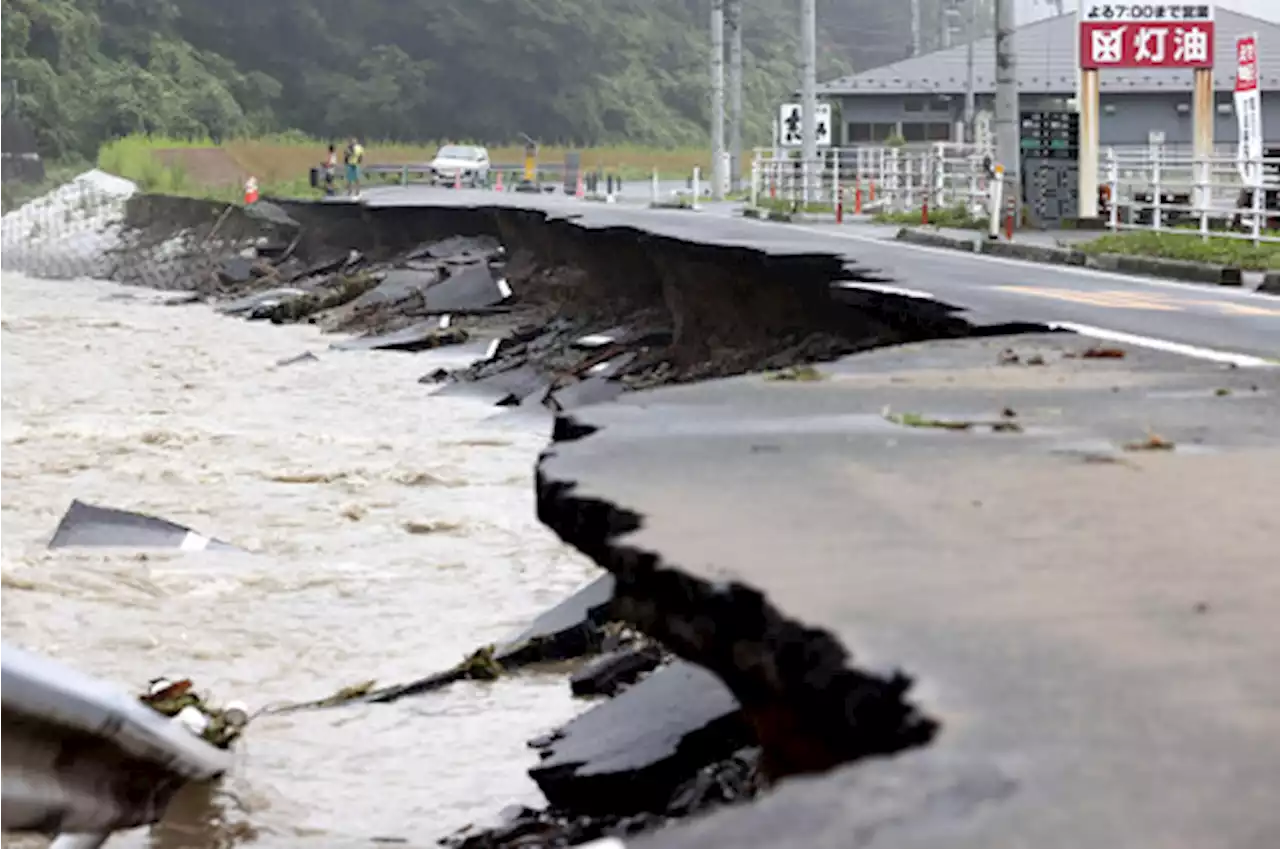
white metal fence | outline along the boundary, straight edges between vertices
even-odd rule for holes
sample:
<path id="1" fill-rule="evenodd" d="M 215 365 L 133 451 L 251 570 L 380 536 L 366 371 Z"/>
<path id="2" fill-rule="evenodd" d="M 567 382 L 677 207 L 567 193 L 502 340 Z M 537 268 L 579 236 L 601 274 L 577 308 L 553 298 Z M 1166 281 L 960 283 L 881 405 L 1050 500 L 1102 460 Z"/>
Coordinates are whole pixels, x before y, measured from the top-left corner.
<path id="1" fill-rule="evenodd" d="M 1137 229 L 1198 231 L 1202 237 L 1217 236 L 1249 240 L 1254 243 L 1280 243 L 1280 158 L 1265 158 L 1242 165 L 1235 157 L 1217 154 L 1205 158 L 1160 149 L 1122 150 L 1111 148 L 1104 150 L 1102 204 L 1109 228 L 1116 231 Z"/>
<path id="2" fill-rule="evenodd" d="M 749 199 L 754 206 L 764 199 L 800 204 L 835 205 L 838 200 L 848 212 L 908 211 L 917 209 L 962 206 L 978 215 L 986 209 L 993 172 L 990 158 L 973 146 L 953 143 L 937 143 L 923 147 L 860 147 L 831 149 L 815 160 L 808 161 L 767 150 L 757 150 L 752 165 Z"/>

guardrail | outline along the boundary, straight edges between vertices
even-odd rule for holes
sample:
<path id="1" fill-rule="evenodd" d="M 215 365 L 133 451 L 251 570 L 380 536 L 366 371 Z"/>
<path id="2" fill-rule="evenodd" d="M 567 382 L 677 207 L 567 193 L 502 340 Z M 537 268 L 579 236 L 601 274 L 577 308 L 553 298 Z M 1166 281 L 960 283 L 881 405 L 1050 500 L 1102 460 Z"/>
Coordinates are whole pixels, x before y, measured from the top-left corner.
<path id="1" fill-rule="evenodd" d="M 1108 148 L 1103 154 L 1105 181 L 1102 199 L 1109 229 L 1114 231 L 1139 229 L 1193 231 L 1205 238 L 1212 236 L 1248 240 L 1255 244 L 1280 242 L 1280 158 L 1266 158 L 1244 163 L 1228 156 L 1197 157 L 1158 150 L 1142 151 L 1120 151 Z"/>
<path id="2" fill-rule="evenodd" d="M 231 768 L 231 756 L 115 688 L 54 661 L 6 644 L 0 647 L 0 701 L 2 708 L 3 799 L 0 814 L 4 832 L 62 833 L 53 846 L 87 849 L 101 845 L 115 831 L 157 822 L 173 794 L 187 782 L 211 780 Z"/>

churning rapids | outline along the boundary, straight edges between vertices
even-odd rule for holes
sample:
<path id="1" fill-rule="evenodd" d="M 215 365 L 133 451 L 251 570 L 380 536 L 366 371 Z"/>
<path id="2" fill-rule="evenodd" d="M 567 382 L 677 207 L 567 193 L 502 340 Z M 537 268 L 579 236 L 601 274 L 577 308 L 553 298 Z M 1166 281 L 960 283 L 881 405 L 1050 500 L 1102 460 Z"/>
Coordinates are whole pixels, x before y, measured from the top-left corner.
<path id="1" fill-rule="evenodd" d="M 95 281 L 49 282 L 5 272 L 3 286 L 3 639 L 62 659 L 101 678 L 139 689 L 158 674 L 188 676 L 217 699 L 241 698 L 254 708 L 273 702 L 317 698 L 373 677 L 386 684 L 450 667 L 475 647 L 498 640 L 590 578 L 592 569 L 535 521 L 531 480 L 534 459 L 548 437 L 543 427 L 486 421 L 495 408 L 468 399 L 436 398 L 416 378 L 440 365 L 461 365 L 461 353 L 327 352 L 328 339 L 309 326 L 272 327 L 222 318 L 204 306 L 161 306 L 155 294 Z M 117 838 L 122 846 L 162 847 L 424 845 L 509 803 L 537 801 L 537 788 L 513 762 L 536 760 L 524 743 L 578 713 L 562 677 L 530 674 L 486 684 L 463 682 L 437 693 L 399 702 L 259 718 L 237 746 L 238 766 L 208 800 L 189 793 L 175 802 L 161 826 Z M 45 545 L 72 498 L 164 517 L 249 549 L 253 554 L 47 550 Z M 320 359 L 276 366 L 306 350 Z"/>

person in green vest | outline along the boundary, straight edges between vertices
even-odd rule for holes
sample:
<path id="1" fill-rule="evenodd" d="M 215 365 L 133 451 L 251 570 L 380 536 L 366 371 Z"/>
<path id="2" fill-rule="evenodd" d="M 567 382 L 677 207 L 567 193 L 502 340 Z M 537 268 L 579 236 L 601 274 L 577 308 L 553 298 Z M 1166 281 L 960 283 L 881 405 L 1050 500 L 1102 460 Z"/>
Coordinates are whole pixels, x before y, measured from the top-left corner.
<path id="1" fill-rule="evenodd" d="M 354 197 L 358 197 L 360 193 L 361 169 L 364 153 L 364 148 L 356 137 L 352 137 L 344 153 L 344 160 L 346 168 L 346 185 L 348 194 Z"/>

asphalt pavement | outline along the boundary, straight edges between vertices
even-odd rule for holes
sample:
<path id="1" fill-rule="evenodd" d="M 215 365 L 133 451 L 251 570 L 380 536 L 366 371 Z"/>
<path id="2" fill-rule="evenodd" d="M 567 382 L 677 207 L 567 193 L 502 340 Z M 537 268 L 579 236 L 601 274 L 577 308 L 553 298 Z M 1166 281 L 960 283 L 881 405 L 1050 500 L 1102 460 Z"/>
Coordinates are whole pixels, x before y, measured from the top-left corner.
<path id="1" fill-rule="evenodd" d="M 661 236 L 784 254 L 838 254 L 853 266 L 877 269 L 892 292 L 946 301 L 980 320 L 1058 324 L 1081 332 L 932 341 L 865 352 L 819 367 L 822 380 L 786 382 L 757 375 L 638 392 L 573 412 L 595 432 L 551 447 L 540 467 L 545 483 L 574 483 L 574 496 L 602 499 L 643 516 L 642 528 L 614 542 L 654 553 L 662 566 L 716 585 L 735 580 L 760 590 L 785 616 L 836 635 L 859 668 L 902 670 L 916 681 L 909 697 L 942 727 L 932 744 L 891 757 L 867 759 L 816 777 L 786 781 L 761 799 L 628 840 L 628 849 L 693 849 L 704 846 L 927 849 L 1274 848 L 1280 829 L 1280 622 L 1274 610 L 1280 591 L 1273 493 L 1280 471 L 1280 333 L 1280 299 L 1254 293 L 954 252 L 891 241 L 895 228 L 777 224 L 733 217 L 731 206 L 688 212 L 544 197 L 408 190 L 367 195 L 369 205 L 503 206 L 538 209 L 588 228 L 630 226 Z M 1093 336 L 1116 341 L 1119 359 L 1085 356 Z"/>
<path id="2" fill-rule="evenodd" d="M 574 218 L 583 228 L 629 226 L 664 236 L 707 243 L 753 248 L 776 254 L 822 253 L 843 256 L 850 265 L 873 269 L 883 276 L 886 284 L 965 309 L 978 321 L 1059 323 L 1074 331 L 1244 365 L 1257 365 L 1280 358 L 1280 298 L 1243 289 L 1217 287 L 1033 263 L 1027 261 L 900 243 L 891 238 L 897 229 L 866 224 L 824 225 L 786 224 L 754 220 L 735 215 L 736 205 L 705 203 L 699 212 L 648 208 L 648 192 L 611 204 L 554 194 L 532 195 L 410 186 L 368 190 L 362 202 L 376 206 L 496 206 L 541 210 L 555 217 Z"/>

